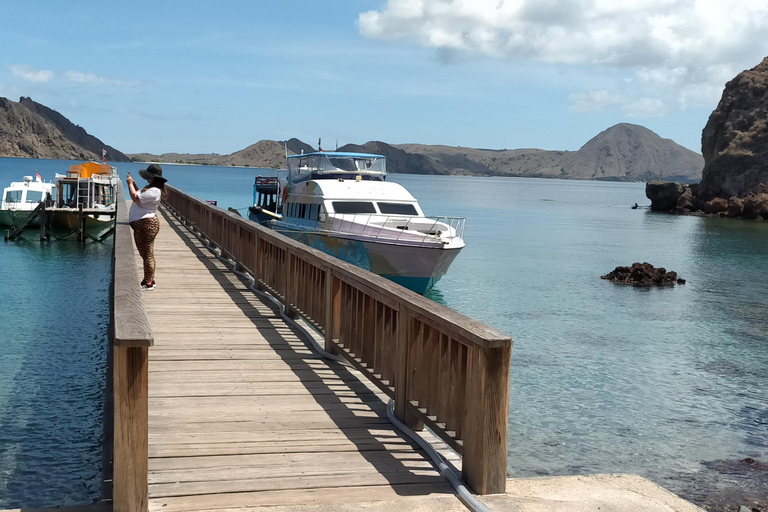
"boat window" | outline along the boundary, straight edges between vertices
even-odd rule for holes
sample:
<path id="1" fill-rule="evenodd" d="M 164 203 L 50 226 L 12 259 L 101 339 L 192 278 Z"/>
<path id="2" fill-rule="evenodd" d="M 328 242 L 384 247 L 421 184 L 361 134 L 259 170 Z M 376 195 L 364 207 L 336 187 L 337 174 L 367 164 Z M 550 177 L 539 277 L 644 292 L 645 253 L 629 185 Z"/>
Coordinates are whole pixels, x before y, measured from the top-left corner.
<path id="1" fill-rule="evenodd" d="M 372 202 L 359 202 L 337 201 L 332 202 L 335 214 L 354 214 L 371 213 L 375 214 L 376 210 Z"/>
<path id="2" fill-rule="evenodd" d="M 315 204 L 311 204 L 309 207 L 309 220 L 313 221 L 317 220 L 318 209 L 319 205 Z"/>
<path id="3" fill-rule="evenodd" d="M 5 202 L 10 203 L 17 203 L 21 201 L 22 194 L 22 190 L 18 190 L 14 191 L 7 191 L 6 194 L 5 198 Z"/>
<path id="4" fill-rule="evenodd" d="M 307 206 L 306 204 L 301 204 L 300 207 L 300 212 L 298 216 L 301 218 L 306 218 L 306 214 Z"/>
<path id="5" fill-rule="evenodd" d="M 43 198 L 42 191 L 40 191 L 28 190 L 26 196 L 26 203 L 38 203 L 43 200 L 41 199 Z"/>
<path id="6" fill-rule="evenodd" d="M 379 202 L 378 205 L 379 209 L 382 214 L 405 215 L 418 215 L 418 212 L 413 204 L 405 203 L 383 203 Z"/>

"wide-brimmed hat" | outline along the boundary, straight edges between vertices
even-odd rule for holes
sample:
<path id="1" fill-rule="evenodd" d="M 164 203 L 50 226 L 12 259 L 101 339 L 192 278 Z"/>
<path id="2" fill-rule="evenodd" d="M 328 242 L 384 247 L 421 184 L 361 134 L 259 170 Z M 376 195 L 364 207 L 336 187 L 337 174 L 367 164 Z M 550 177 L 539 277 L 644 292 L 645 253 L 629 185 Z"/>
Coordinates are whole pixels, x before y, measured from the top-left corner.
<path id="1" fill-rule="evenodd" d="M 162 175 L 162 170 L 160 166 L 156 164 L 151 164 L 145 169 L 139 171 L 139 175 L 143 178 L 147 180 L 151 178 L 156 181 L 160 180 L 159 181 L 163 183 L 167 181 Z"/>

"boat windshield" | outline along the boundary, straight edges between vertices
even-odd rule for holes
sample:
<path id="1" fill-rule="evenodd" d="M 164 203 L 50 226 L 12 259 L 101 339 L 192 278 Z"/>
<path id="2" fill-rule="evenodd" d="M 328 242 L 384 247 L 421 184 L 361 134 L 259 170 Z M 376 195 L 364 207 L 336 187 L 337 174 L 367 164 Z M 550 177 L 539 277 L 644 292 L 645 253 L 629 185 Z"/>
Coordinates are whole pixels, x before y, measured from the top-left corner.
<path id="1" fill-rule="evenodd" d="M 10 190 L 6 192 L 5 199 L 5 203 L 17 203 L 21 202 L 22 194 L 23 190 Z"/>
<path id="2" fill-rule="evenodd" d="M 386 157 L 374 155 L 338 154 L 331 153 L 325 154 L 319 154 L 315 153 L 288 158 L 288 167 L 290 182 L 299 181 L 308 174 L 325 174 L 352 173 L 386 175 Z"/>
<path id="3" fill-rule="evenodd" d="M 28 190 L 26 196 L 26 203 L 38 203 L 42 201 L 43 195 L 42 191 L 40 191 Z"/>

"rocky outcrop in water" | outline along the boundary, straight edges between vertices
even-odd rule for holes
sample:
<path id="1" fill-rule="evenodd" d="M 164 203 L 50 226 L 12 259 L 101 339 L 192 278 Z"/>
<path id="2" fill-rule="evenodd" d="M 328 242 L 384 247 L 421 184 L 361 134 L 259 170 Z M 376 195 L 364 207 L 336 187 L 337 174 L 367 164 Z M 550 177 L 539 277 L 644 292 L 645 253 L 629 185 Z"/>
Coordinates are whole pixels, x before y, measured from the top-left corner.
<path id="1" fill-rule="evenodd" d="M 720 102 L 711 115 L 702 135 L 702 151 L 705 161 L 701 183 L 688 186 L 670 182 L 649 182 L 646 186 L 646 195 L 652 201 L 651 210 L 684 213 L 695 212 L 732 218 L 768 219 L 768 56 L 757 67 L 743 72 L 727 83 Z"/>
<path id="2" fill-rule="evenodd" d="M 622 266 L 616 267 L 613 271 L 606 275 L 601 276 L 601 279 L 605 279 L 620 284 L 626 284 L 638 286 L 673 286 L 676 284 L 685 284 L 685 280 L 677 277 L 677 273 L 672 271 L 668 272 L 663 267 L 655 268 L 649 263 L 644 263 L 634 262 L 631 267 Z"/>

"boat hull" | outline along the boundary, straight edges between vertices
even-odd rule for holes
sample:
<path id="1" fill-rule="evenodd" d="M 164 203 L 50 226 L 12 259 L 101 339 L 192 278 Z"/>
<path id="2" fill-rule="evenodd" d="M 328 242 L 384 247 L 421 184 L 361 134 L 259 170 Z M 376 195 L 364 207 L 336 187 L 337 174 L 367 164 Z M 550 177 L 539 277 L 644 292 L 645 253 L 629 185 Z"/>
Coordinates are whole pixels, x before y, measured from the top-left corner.
<path id="1" fill-rule="evenodd" d="M 453 261 L 458 255 L 461 248 L 447 249 L 443 248 L 396 244 L 377 241 L 364 241 L 331 234 L 311 233 L 293 230 L 276 230 L 291 238 L 339 259 L 378 274 L 417 293 L 423 294 L 430 290 L 434 285 L 447 271 Z"/>
<path id="2" fill-rule="evenodd" d="M 52 226 L 57 236 L 67 236 L 79 228 L 79 213 L 74 209 L 72 212 L 62 211 L 58 211 L 54 213 L 52 221 Z M 114 219 L 107 215 L 102 215 L 95 217 L 89 214 L 86 218 L 85 230 L 87 235 L 93 238 L 100 239 L 114 226 Z"/>
<path id="3" fill-rule="evenodd" d="M 0 212 L 0 227 L 5 228 L 16 228 L 33 210 L 12 210 L 2 209 Z M 30 227 L 40 227 L 40 221 L 36 220 L 28 225 Z"/>

